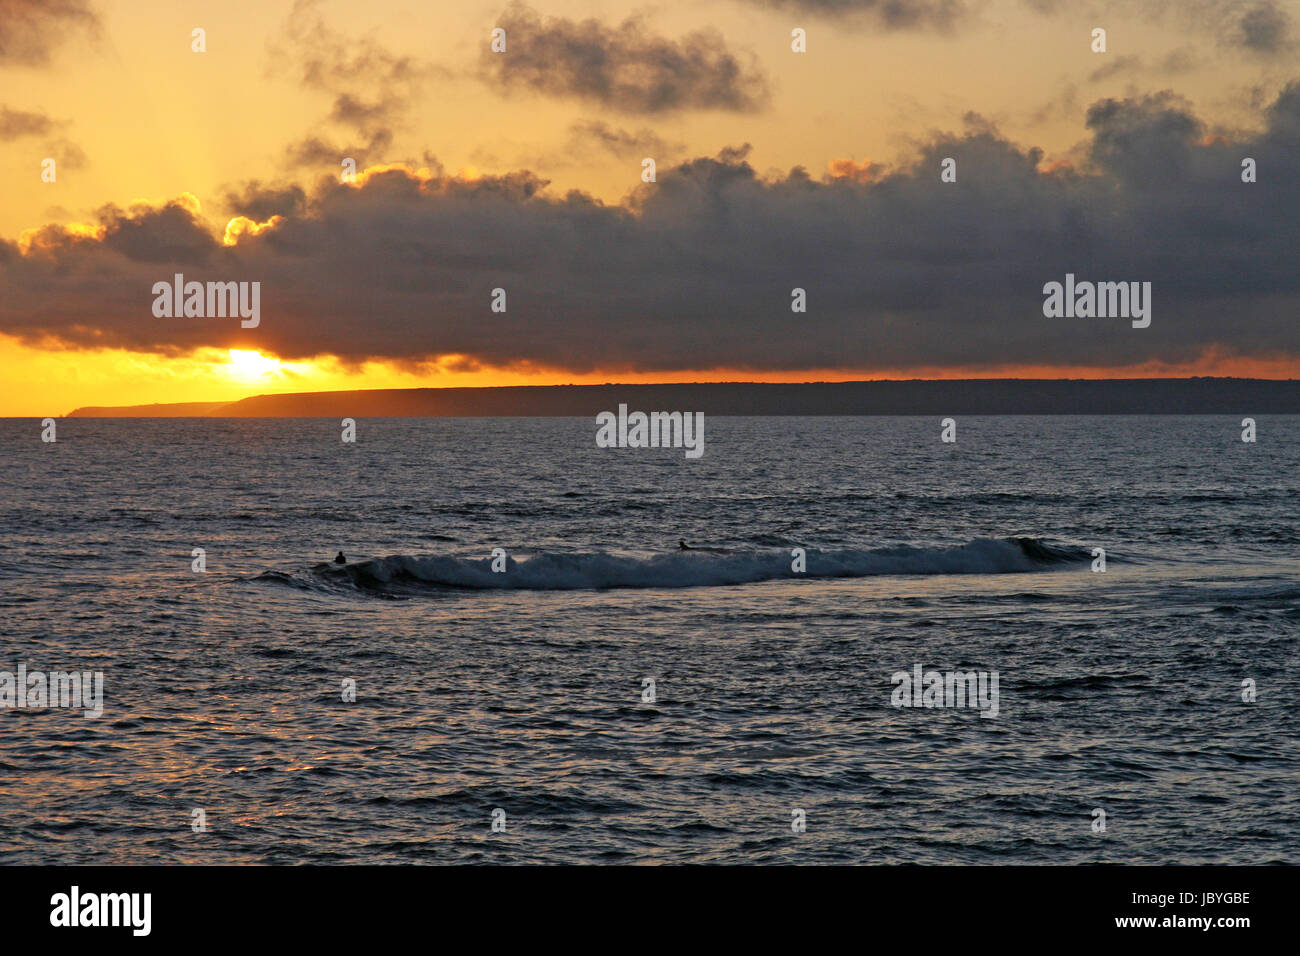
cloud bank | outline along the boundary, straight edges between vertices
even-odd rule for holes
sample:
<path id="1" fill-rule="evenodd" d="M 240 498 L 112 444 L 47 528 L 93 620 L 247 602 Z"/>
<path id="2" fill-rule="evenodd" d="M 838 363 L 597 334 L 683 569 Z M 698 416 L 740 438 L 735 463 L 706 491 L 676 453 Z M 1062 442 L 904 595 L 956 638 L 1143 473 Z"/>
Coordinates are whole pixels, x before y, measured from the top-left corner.
<path id="1" fill-rule="evenodd" d="M 894 368 L 1004 364 L 1122 366 L 1148 361 L 1192 361 L 1211 348 L 1233 357 L 1300 357 L 1299 222 L 1300 86 L 1297 82 L 1278 96 L 1261 131 L 1235 143 L 1211 136 L 1187 103 L 1170 93 L 1096 102 L 1088 111 L 1087 163 L 1043 170 L 1041 152 L 1011 143 L 976 117 L 964 133 L 937 136 L 920 148 L 911 164 L 892 170 L 843 162 L 818 179 L 798 168 L 776 179 L 760 178 L 739 149 L 682 163 L 612 207 L 576 191 L 555 197 L 531 171 L 472 180 L 394 169 L 373 172 L 351 187 L 324 179 L 312 191 L 253 183 L 225 197 L 228 209 L 284 218 L 230 247 L 187 198 L 158 207 L 104 208 L 94 231 L 50 226 L 18 243 L 0 242 L 0 330 L 34 340 L 50 334 L 72 344 L 181 352 L 203 345 L 258 347 L 290 360 L 328 353 L 352 362 L 374 358 L 416 363 L 436 356 L 461 355 L 462 367 L 537 365 L 580 372 L 613 370 Z M 193 280 L 261 281 L 262 321 L 254 331 L 222 319 L 156 319 L 151 312 L 151 285 L 178 272 Z M 1070 272 L 1082 280 L 1152 282 L 1152 326 L 1136 331 L 1124 320 L 1044 318 L 1042 288 Z M 807 313 L 791 312 L 791 290 L 806 289 Z M 1257 161 L 1258 183 L 1241 182 L 1244 157 Z M 956 159 L 957 182 L 940 182 L 941 161 Z M 506 289 L 507 312 L 490 311 L 494 288 Z"/>

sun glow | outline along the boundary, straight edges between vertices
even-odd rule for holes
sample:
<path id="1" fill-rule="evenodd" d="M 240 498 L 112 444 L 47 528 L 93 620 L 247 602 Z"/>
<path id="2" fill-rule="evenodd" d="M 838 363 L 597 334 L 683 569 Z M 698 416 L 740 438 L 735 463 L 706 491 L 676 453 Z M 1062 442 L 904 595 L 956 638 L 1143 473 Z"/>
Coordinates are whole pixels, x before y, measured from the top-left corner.
<path id="1" fill-rule="evenodd" d="M 273 229 L 283 221 L 283 217 L 274 214 L 265 222 L 260 223 L 243 216 L 238 216 L 230 220 L 225 229 L 222 241 L 223 246 L 234 246 L 238 244 L 240 237 L 245 235 L 256 236 L 265 231 Z"/>
<path id="2" fill-rule="evenodd" d="M 248 382 L 257 381 L 271 373 L 279 370 L 281 364 L 278 359 L 268 357 L 255 350 L 228 349 L 230 360 L 230 375 L 239 380 Z"/>
<path id="3" fill-rule="evenodd" d="M 1300 366 L 1286 354 L 1272 359 L 1243 359 L 1211 350 L 1195 360 L 1170 364 L 1154 362 L 1118 367 L 1097 368 L 1081 366 L 931 367 L 758 371 L 751 369 L 715 368 L 667 372 L 612 368 L 580 373 L 534 365 L 499 367 L 477 365 L 466 355 L 448 355 L 421 367 L 373 361 L 347 364 L 327 354 L 287 361 L 252 348 L 204 347 L 180 356 L 114 348 L 98 349 L 66 348 L 55 340 L 27 343 L 0 333 L 0 416 L 64 416 L 77 407 L 149 405 L 155 403 L 228 403 L 253 395 L 364 389 L 530 385 L 734 381 L 794 382 L 926 378 L 1123 378 L 1225 376 L 1294 379 L 1300 376 Z"/>

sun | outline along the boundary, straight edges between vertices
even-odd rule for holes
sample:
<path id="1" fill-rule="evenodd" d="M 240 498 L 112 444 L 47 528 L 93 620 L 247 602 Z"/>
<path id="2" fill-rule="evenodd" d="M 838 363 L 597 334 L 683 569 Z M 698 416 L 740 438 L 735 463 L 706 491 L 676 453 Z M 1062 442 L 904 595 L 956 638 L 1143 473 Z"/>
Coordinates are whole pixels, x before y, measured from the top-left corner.
<path id="1" fill-rule="evenodd" d="M 229 371 L 232 376 L 242 381 L 258 381 L 270 373 L 278 370 L 281 364 L 278 359 L 267 357 L 255 350 L 249 350 L 229 349 L 230 366 Z"/>

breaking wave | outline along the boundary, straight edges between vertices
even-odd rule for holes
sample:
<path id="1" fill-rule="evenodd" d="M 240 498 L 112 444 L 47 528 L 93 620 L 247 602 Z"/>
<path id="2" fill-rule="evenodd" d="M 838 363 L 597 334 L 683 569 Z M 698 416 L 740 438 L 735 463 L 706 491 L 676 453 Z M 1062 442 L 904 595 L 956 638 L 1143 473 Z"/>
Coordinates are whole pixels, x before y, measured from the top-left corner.
<path id="1" fill-rule="evenodd" d="M 793 572 L 790 549 L 727 553 L 720 550 L 676 551 L 646 558 L 600 552 L 578 553 L 541 552 L 519 561 L 508 557 L 505 572 L 493 572 L 491 558 L 397 555 L 340 566 L 317 565 L 305 576 L 266 572 L 253 580 L 310 588 L 353 588 L 376 593 L 403 594 L 433 589 L 593 590 L 615 588 L 673 588 L 735 585 L 787 578 L 846 578 L 890 575 L 994 574 L 1038 572 L 1087 564 L 1091 557 L 1088 549 L 1031 538 L 980 538 L 963 545 L 944 547 L 895 546 L 871 549 L 806 550 L 806 572 Z"/>

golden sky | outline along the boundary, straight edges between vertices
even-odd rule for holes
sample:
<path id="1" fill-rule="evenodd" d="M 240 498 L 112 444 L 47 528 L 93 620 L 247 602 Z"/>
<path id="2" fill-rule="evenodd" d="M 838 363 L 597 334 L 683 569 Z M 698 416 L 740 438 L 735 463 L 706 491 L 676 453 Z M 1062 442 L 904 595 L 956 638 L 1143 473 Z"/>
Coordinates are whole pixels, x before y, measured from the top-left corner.
<path id="1" fill-rule="evenodd" d="M 1062 177 L 1096 159 L 1087 110 L 1105 98 L 1134 101 L 1169 90 L 1201 123 L 1195 135 L 1206 151 L 1264 135 L 1271 106 L 1296 76 L 1294 4 L 1262 2 L 1252 6 L 1191 0 L 1176 13 L 1159 3 L 956 2 L 957 17 L 932 15 L 943 3 L 915 0 L 916 21 L 890 23 L 873 0 L 849 2 L 850 16 L 836 16 L 817 0 L 740 0 L 647 4 L 558 0 L 511 11 L 505 3 L 340 2 L 135 0 L 70 3 L 75 17 L 45 16 L 41 4 L 0 0 L 0 32 L 21 30 L 31 41 L 0 49 L 0 174 L 8 187 L 0 201 L 0 238 L 22 259 L 46 255 L 38 231 L 52 225 L 100 243 L 104 207 L 156 209 L 189 194 L 193 217 L 219 240 L 234 217 L 230 199 L 255 182 L 267 189 L 298 185 L 310 198 L 322 177 L 338 179 L 338 162 L 290 162 L 291 149 L 313 137 L 355 152 L 382 128 L 383 136 L 359 164 L 389 163 L 468 185 L 526 170 L 548 183 L 543 194 L 557 206 L 570 189 L 596 203 L 651 218 L 640 160 L 653 154 L 665 189 L 674 168 L 698 158 L 741 156 L 776 205 L 797 166 L 816 182 L 861 179 L 863 187 L 915 162 L 937 138 L 994 130 L 998 142 L 1041 151 L 1038 168 Z M 271 315 L 251 334 L 232 328 L 147 346 L 145 334 L 117 335 L 115 306 L 80 303 L 79 332 L 32 317 L 41 303 L 78 294 L 65 259 L 38 273 L 6 268 L 0 257 L 0 287 L 11 301 L 0 325 L 0 415 L 62 414 L 77 406 L 227 400 L 265 392 L 364 387 L 619 381 L 784 380 L 1039 374 L 1050 376 L 1229 374 L 1293 377 L 1299 368 L 1292 342 L 1275 339 L 1262 297 L 1252 305 L 1260 340 L 1227 345 L 1204 337 L 1143 354 L 1081 351 L 1074 362 L 1048 349 L 955 355 L 867 354 L 845 367 L 824 349 L 782 369 L 761 357 L 699 349 L 713 359 L 695 368 L 682 358 L 632 359 L 611 347 L 567 364 L 562 349 L 507 355 L 431 331 L 427 353 L 418 357 L 389 346 L 335 358 L 336 338 L 290 350 L 272 334 Z M 687 89 L 663 108 L 647 104 L 658 89 L 611 90 L 543 59 L 539 73 L 507 82 L 485 52 L 493 26 L 544 22 L 580 33 L 589 18 L 641 57 L 620 82 L 664 58 Z M 710 100 L 733 59 L 747 76 L 727 91 L 751 101 L 738 107 Z M 503 62 L 520 78 L 532 35 L 515 27 Z M 294 234 L 291 215 L 267 228 L 281 255 Z M 331 226 L 346 200 L 322 200 L 309 215 Z M 186 269 L 145 255 L 160 281 Z M 594 304 L 582 337 L 608 328 Z M 807 30 L 807 53 L 791 52 L 791 29 Z M 1107 29 L 1107 52 L 1090 50 L 1090 30 Z M 239 239 L 233 249 L 272 247 L 264 235 Z M 56 182 L 40 179 L 46 156 L 58 161 Z M 206 31 L 206 53 L 191 50 L 193 29 Z M 383 214 L 401 223 L 404 208 L 393 202 Z M 148 271 L 138 298 L 148 313 Z M 102 320 L 102 339 L 84 329 Z"/>

